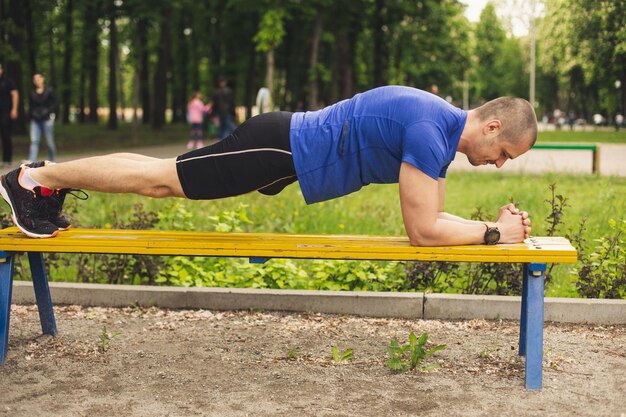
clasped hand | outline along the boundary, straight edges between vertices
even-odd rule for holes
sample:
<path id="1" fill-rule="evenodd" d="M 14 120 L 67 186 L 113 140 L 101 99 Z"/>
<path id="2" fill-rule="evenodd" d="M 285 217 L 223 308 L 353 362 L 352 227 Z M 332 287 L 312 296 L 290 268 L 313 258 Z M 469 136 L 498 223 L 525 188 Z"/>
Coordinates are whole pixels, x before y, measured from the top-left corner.
<path id="1" fill-rule="evenodd" d="M 521 211 L 512 203 L 510 203 L 500 208 L 496 222 L 501 234 L 500 243 L 516 243 L 521 242 L 530 236 L 531 228 L 531 221 L 527 212 Z"/>

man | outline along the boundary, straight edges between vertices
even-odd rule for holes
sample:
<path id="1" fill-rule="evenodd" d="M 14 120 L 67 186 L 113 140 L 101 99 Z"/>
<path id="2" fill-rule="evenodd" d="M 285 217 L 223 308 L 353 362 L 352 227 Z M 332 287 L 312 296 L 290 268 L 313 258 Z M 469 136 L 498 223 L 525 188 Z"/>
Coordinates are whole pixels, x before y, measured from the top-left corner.
<path id="1" fill-rule="evenodd" d="M 227 80 L 223 77 L 218 78 L 218 87 L 215 92 L 213 98 L 213 109 L 219 120 L 219 136 L 221 141 L 230 135 L 236 127 L 235 122 L 235 98 L 232 89 L 228 87 Z"/>
<path id="2" fill-rule="evenodd" d="M 498 167 L 529 150 L 537 138 L 536 116 L 532 107 L 526 100 L 515 98 L 499 98 L 466 113 L 432 94 L 408 87 L 388 86 L 371 90 L 315 112 L 297 113 L 280 112 L 268 113 L 249 119 L 225 140 L 171 159 L 157 159 L 135 154 L 117 154 L 89 158 L 53 165 L 38 163 L 15 170 L 1 178 L 0 191 L 13 210 L 13 219 L 21 230 L 32 237 L 51 237 L 70 225 L 60 213 L 64 197 L 70 189 L 84 189 L 105 192 L 125 192 L 154 197 L 186 197 L 192 199 L 215 199 L 256 191 L 272 196 L 297 180 L 308 204 L 334 198 L 351 193 L 370 183 L 399 183 L 401 206 L 406 231 L 412 245 L 425 246 L 520 242 L 530 234 L 530 218 L 511 204 L 501 208 L 495 224 L 466 220 L 444 212 L 446 170 L 458 151 L 464 153 L 473 165 L 494 164 Z"/>
<path id="3" fill-rule="evenodd" d="M 11 134 L 12 125 L 12 121 L 18 118 L 18 112 L 19 94 L 15 83 L 10 79 L 4 76 L 3 67 L 0 63 L 0 134 L 2 142 L 3 156 L 3 166 L 9 166 L 12 161 L 12 150 L 13 150 Z"/>
<path id="4" fill-rule="evenodd" d="M 45 133 L 50 161 L 55 161 L 56 149 L 54 139 L 54 123 L 57 104 L 57 100 L 52 88 L 45 86 L 45 80 L 42 74 L 36 72 L 33 77 L 33 81 L 34 89 L 30 92 L 30 96 L 31 140 L 28 160 L 32 162 L 36 160 L 40 145 L 41 135 Z"/>

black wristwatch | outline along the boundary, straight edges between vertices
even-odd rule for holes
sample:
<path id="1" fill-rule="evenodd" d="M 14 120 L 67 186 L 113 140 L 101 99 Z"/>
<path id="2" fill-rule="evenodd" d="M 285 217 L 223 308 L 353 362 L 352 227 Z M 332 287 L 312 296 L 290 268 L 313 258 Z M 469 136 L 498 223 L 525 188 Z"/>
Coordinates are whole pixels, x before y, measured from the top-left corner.
<path id="1" fill-rule="evenodd" d="M 484 235 L 484 243 L 487 245 L 494 245 L 498 243 L 500 239 L 500 233 L 497 227 L 489 227 L 489 225 L 485 224 L 485 225 L 487 229 Z"/>

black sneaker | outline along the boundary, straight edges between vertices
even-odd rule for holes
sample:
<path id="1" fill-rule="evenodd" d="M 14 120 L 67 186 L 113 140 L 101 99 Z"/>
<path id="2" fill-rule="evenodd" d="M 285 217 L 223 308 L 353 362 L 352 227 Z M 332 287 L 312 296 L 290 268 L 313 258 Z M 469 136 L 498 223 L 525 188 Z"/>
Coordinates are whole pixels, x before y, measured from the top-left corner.
<path id="1" fill-rule="evenodd" d="M 87 193 L 81 190 L 65 188 L 67 189 L 62 189 L 54 190 L 51 196 L 45 198 L 46 202 L 46 209 L 48 216 L 48 220 L 57 227 L 61 232 L 71 228 L 71 224 L 66 217 L 62 214 L 62 210 L 65 198 L 68 193 L 80 199 L 84 200 L 88 198 Z M 46 165 L 48 161 L 36 161 L 25 165 L 31 168 L 38 168 Z M 74 191 L 83 193 L 84 198 L 73 193 Z"/>
<path id="2" fill-rule="evenodd" d="M 55 190 L 49 198 L 47 209 L 48 216 L 48 220 L 52 223 L 57 226 L 59 230 L 64 231 L 71 228 L 71 224 L 66 217 L 62 214 L 62 210 L 66 195 L 69 193 L 72 195 L 77 196 L 71 192 L 74 191 L 78 191 L 82 192 L 86 195 L 82 190 L 76 190 L 67 188 L 65 189 L 61 189 Z"/>
<path id="3" fill-rule="evenodd" d="M 8 173 L 0 178 L 0 192 L 5 200 L 11 208 L 12 212 L 12 219 L 16 226 L 29 237 L 40 238 L 48 238 L 58 235 L 58 227 L 50 222 L 48 218 L 46 199 L 41 194 L 41 187 L 37 187 L 32 191 L 24 189 L 19 183 L 19 178 L 25 168 L 21 167 Z"/>

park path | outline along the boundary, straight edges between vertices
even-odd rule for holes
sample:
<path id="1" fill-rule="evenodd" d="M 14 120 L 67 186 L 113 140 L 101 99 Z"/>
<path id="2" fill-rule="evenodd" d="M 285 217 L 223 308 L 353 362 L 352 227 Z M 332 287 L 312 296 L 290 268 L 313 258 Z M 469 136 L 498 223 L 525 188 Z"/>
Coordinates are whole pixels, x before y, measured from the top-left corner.
<path id="1" fill-rule="evenodd" d="M 584 150 L 533 150 L 513 160 L 509 161 L 501 168 L 502 172 L 528 173 L 533 174 L 546 173 L 550 172 L 583 174 L 592 172 L 592 152 Z M 600 174 L 604 176 L 611 176 L 626 177 L 626 144 L 602 144 L 600 148 Z M 132 152 L 160 158 L 174 157 L 186 152 L 185 142 L 179 144 L 150 146 L 123 149 L 122 152 Z M 485 172 L 498 170 L 495 166 L 485 166 L 473 167 L 463 154 L 457 153 L 456 158 L 450 167 L 450 172 L 471 170 Z M 90 152 L 86 151 L 81 153 L 61 154 L 58 158 L 58 162 L 70 160 L 104 153 L 106 151 Z M 4 172 L 17 167 L 19 163 L 17 161 L 11 168 L 2 170 Z M 45 147 L 41 148 L 42 157 L 46 155 Z M 112 150 L 108 152 L 116 152 Z"/>
<path id="2" fill-rule="evenodd" d="M 552 150 L 534 149 L 520 156 L 514 160 L 509 161 L 501 168 L 502 172 L 530 173 L 535 174 L 552 172 L 565 173 L 592 173 L 593 151 L 581 150 Z M 600 144 L 600 174 L 604 176 L 613 176 L 626 177 L 626 144 Z M 487 166 L 473 167 L 463 154 L 457 153 L 455 160 L 450 167 L 450 171 L 461 170 L 477 170 L 486 172 L 499 170 L 494 166 Z"/>

